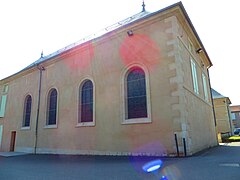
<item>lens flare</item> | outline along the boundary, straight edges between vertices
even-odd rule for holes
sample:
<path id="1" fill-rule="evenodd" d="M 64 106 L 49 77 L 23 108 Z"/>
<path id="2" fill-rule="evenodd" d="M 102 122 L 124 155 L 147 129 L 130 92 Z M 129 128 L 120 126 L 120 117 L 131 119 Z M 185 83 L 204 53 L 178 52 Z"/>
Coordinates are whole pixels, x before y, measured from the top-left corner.
<path id="1" fill-rule="evenodd" d="M 181 173 L 179 169 L 175 166 L 173 165 L 168 165 L 170 166 L 165 166 L 162 170 L 163 174 L 168 177 L 168 178 L 172 180 L 176 180 L 180 179 L 181 175 Z"/>
<path id="2" fill-rule="evenodd" d="M 129 36 L 126 37 L 121 44 L 119 51 L 121 58 L 124 64 L 127 65 L 130 63 L 134 62 L 138 62 L 146 64 L 146 65 L 151 64 L 160 60 L 160 49 L 156 42 L 149 37 L 148 35 L 142 34 L 134 34 L 134 35 L 129 37 Z"/>
<path id="3" fill-rule="evenodd" d="M 151 161 L 145 164 L 142 168 L 144 171 L 150 173 L 148 172 L 152 172 L 158 170 L 161 166 L 162 168 L 163 163 L 160 159 L 156 159 L 158 160 Z"/>
<path id="4" fill-rule="evenodd" d="M 76 54 L 70 58 L 67 57 L 64 61 L 64 62 L 67 66 L 68 67 L 72 70 L 77 69 L 84 69 L 89 67 L 94 56 L 94 47 L 92 42 L 85 42 L 87 43 L 83 44 L 81 48 L 78 52 L 78 54 Z"/>
<path id="5" fill-rule="evenodd" d="M 168 180 L 166 176 L 162 176 L 160 180 Z"/>

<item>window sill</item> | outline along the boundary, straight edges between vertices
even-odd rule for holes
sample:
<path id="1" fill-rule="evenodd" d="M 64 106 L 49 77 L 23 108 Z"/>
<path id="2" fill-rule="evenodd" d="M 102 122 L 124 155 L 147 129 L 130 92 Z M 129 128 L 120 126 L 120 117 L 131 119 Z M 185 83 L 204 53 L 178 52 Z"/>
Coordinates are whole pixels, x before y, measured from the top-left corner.
<path id="1" fill-rule="evenodd" d="M 43 128 L 48 129 L 56 129 L 57 127 L 57 125 L 47 125 Z"/>
<path id="2" fill-rule="evenodd" d="M 83 123 L 79 123 L 75 126 L 78 127 L 91 127 L 95 126 L 95 122 L 81 122 Z"/>
<path id="3" fill-rule="evenodd" d="M 123 126 L 125 124 L 137 124 L 148 123 L 152 123 L 151 119 L 149 118 L 136 118 L 132 119 L 124 119 L 122 122 Z"/>
<path id="4" fill-rule="evenodd" d="M 30 126 L 26 126 L 28 127 L 21 127 L 21 130 L 30 130 Z"/>

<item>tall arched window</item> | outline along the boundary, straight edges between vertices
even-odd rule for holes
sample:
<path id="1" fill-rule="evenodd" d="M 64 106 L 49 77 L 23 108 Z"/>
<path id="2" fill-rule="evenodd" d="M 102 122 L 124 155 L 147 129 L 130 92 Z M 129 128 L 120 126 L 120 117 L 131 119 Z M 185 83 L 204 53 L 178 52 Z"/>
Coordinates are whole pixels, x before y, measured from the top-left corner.
<path id="1" fill-rule="evenodd" d="M 57 108 L 57 90 L 53 88 L 53 89 L 50 90 L 48 96 L 48 100 L 47 115 L 47 125 L 54 125 L 56 124 Z"/>
<path id="2" fill-rule="evenodd" d="M 131 68 L 127 74 L 126 78 L 125 101 L 125 116 L 126 119 L 143 118 L 147 118 L 148 116 L 147 107 L 147 103 L 146 84 L 145 75 L 144 71 L 141 68 L 137 67 L 133 67 L 135 68 Z"/>
<path id="3" fill-rule="evenodd" d="M 30 125 L 31 113 L 32 97 L 29 95 L 27 95 L 25 99 L 24 106 L 23 122 L 23 127 L 29 127 Z"/>
<path id="4" fill-rule="evenodd" d="M 93 114 L 93 84 L 91 80 L 87 80 L 83 82 L 84 83 L 80 86 L 79 95 L 79 116 L 78 121 L 79 123 L 92 122 L 94 121 Z"/>

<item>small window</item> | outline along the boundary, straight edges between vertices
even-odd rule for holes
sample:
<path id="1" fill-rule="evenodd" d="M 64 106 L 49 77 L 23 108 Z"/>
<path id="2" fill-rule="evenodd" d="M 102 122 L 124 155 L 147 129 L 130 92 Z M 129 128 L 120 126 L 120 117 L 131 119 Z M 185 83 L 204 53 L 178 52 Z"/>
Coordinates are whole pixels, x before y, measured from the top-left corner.
<path id="1" fill-rule="evenodd" d="M 24 108 L 23 123 L 23 127 L 29 127 L 30 125 L 31 113 L 32 99 L 30 95 L 28 95 L 25 99 Z"/>
<path id="2" fill-rule="evenodd" d="M 195 93 L 198 94 L 199 94 L 198 80 L 197 75 L 197 69 L 196 64 L 192 58 L 191 60 L 191 67 L 192 73 L 193 87 Z"/>
<path id="3" fill-rule="evenodd" d="M 79 95 L 79 108 L 78 113 L 79 111 L 78 122 L 81 123 L 90 123 L 94 121 L 93 110 L 94 110 L 93 93 L 93 84 L 91 80 L 87 80 L 83 82 L 84 83 L 80 86 Z"/>
<path id="4" fill-rule="evenodd" d="M 126 94 L 125 98 L 126 108 L 126 119 L 140 118 L 144 118 L 148 117 L 147 108 L 147 100 L 145 75 L 144 71 L 140 68 L 132 68 L 127 75 L 126 80 Z"/>
<path id="5" fill-rule="evenodd" d="M 202 73 L 203 87 L 204 93 L 204 97 L 206 101 L 209 101 L 208 91 L 207 80 L 205 74 Z"/>
<path id="6" fill-rule="evenodd" d="M 8 85 L 6 83 L 3 87 L 3 91 L 1 92 L 5 93 L 3 94 L 8 93 Z"/>
<path id="7" fill-rule="evenodd" d="M 56 125 L 57 111 L 57 90 L 55 89 L 51 89 L 48 95 L 48 100 L 47 115 L 47 125 Z"/>
<path id="8" fill-rule="evenodd" d="M 231 113 L 232 119 L 233 120 L 237 119 L 236 116 L 236 114 L 235 113 Z"/>
<path id="9" fill-rule="evenodd" d="M 5 115 L 6 106 L 7 102 L 7 95 L 3 95 L 1 96 L 0 107 L 0 118 L 4 117 Z"/>
<path id="10" fill-rule="evenodd" d="M 194 52 L 194 48 L 193 44 L 189 38 L 188 41 L 189 42 L 188 45 L 188 49 L 192 54 Z"/>

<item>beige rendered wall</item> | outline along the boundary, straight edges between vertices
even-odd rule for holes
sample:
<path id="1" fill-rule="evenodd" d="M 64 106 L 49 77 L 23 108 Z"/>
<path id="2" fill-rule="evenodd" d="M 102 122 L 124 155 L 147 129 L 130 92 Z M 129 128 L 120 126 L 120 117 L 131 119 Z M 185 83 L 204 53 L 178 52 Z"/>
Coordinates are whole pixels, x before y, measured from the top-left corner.
<path id="1" fill-rule="evenodd" d="M 199 43 L 186 26 L 182 20 L 177 18 L 173 19 L 175 25 L 173 29 L 175 33 L 176 39 L 173 43 L 175 52 L 173 53 L 176 59 L 176 70 L 177 76 L 174 80 L 173 78 L 171 82 L 177 84 L 177 90 L 171 95 L 179 96 L 179 104 L 171 105 L 175 110 L 179 112 L 179 117 L 174 118 L 174 128 L 175 132 L 178 136 L 179 146 L 182 152 L 184 147 L 183 140 L 184 138 L 186 141 L 186 149 L 188 156 L 202 149 L 217 145 L 217 142 L 215 126 L 212 108 L 212 103 L 210 93 L 210 89 L 208 79 L 208 75 L 207 68 L 209 65 L 203 52 L 198 54 L 195 50 L 201 47 Z M 199 95 L 194 92 L 190 58 L 193 59 L 196 64 L 198 85 L 199 91 Z M 203 85 L 202 74 L 204 74 L 207 80 L 207 89 L 208 99 L 205 98 Z"/>
<path id="2" fill-rule="evenodd" d="M 127 27 L 85 44 L 56 57 L 50 61 L 42 63 L 46 70 L 43 72 L 38 130 L 37 153 L 46 153 L 97 154 L 130 155 L 142 154 L 151 155 L 172 155 L 176 153 L 174 134 L 178 137 L 180 152 L 183 153 L 182 138 L 186 138 L 188 155 L 214 144 L 215 138 L 211 103 L 203 101 L 203 91 L 198 97 L 193 93 L 189 58 L 189 53 L 186 49 L 186 34 L 181 37 L 181 33 L 190 33 L 185 32 L 176 16 L 170 16 L 167 12 L 161 15 L 157 15 Z M 36 67 L 4 81 L 0 84 L 9 83 L 9 96 L 6 116 L 3 120 L 4 128 L 2 150 L 9 151 L 11 130 L 17 131 L 16 150 L 34 152 L 39 72 Z M 145 71 L 148 84 L 149 105 L 150 109 L 149 113 L 150 123 L 122 124 L 124 116 L 124 85 L 124 73 L 132 66 L 142 67 Z M 91 79 L 94 83 L 95 101 L 95 126 L 85 127 L 77 126 L 79 85 L 87 78 Z M 58 102 L 57 127 L 52 128 L 46 127 L 47 94 L 51 88 L 56 88 L 58 92 Z M 30 129 L 21 130 L 24 98 L 30 93 L 33 98 Z M 129 37 L 126 32 L 130 29 L 134 31 L 134 35 Z M 198 88 L 201 89 L 201 80 Z"/>
<path id="3" fill-rule="evenodd" d="M 174 138 L 173 124 L 172 119 L 180 114 L 172 111 L 172 104 L 177 103 L 179 98 L 171 96 L 171 92 L 175 90 L 176 86 L 172 84 L 170 79 L 176 75 L 175 70 L 171 70 L 170 65 L 174 64 L 174 60 L 168 57 L 173 48 L 168 42 L 172 37 L 171 29 L 173 25 L 168 21 L 159 18 L 152 21 L 145 22 L 129 28 L 133 30 L 134 36 L 128 37 L 125 29 L 115 33 L 110 34 L 99 40 L 94 41 L 86 45 L 85 49 L 80 47 L 55 59 L 53 64 L 48 62 L 44 64 L 46 70 L 43 71 L 38 132 L 37 152 L 88 154 L 136 154 L 167 155 L 176 153 Z M 17 151 L 24 151 L 33 152 L 34 147 L 38 90 L 39 72 L 36 68 L 25 75 L 14 78 L 9 82 L 9 96 L 6 116 L 4 119 L 4 140 L 2 150 L 9 151 L 11 130 L 17 131 L 16 148 Z M 122 124 L 123 114 L 123 100 L 124 96 L 122 90 L 124 73 L 128 68 L 135 65 L 142 67 L 146 72 L 146 77 L 149 82 L 150 111 L 151 123 L 128 124 Z M 78 93 L 81 82 L 87 78 L 89 78 L 93 81 L 95 89 L 95 126 L 89 127 L 77 127 L 78 105 Z M 46 118 L 47 94 L 51 88 L 56 88 L 58 92 L 58 101 L 57 128 L 52 128 L 46 127 Z M 30 129 L 22 130 L 23 108 L 24 99 L 27 94 L 31 94 L 33 98 L 31 120 L 31 125 Z M 125 52 L 132 48 L 132 43 L 137 44 L 136 48 L 131 56 L 126 56 Z M 144 47 L 149 47 L 150 42 L 150 49 L 142 53 Z"/>
<path id="4" fill-rule="evenodd" d="M 231 126 L 229 120 L 230 120 L 228 107 L 229 105 L 227 103 L 227 98 L 216 98 L 218 99 L 214 99 L 214 105 L 216 114 L 217 126 L 217 132 L 222 134 L 227 133 L 231 133 Z"/>
<path id="5" fill-rule="evenodd" d="M 30 147 L 30 148 L 34 146 L 34 130 L 36 117 L 37 99 L 38 76 L 37 72 L 32 72 L 28 74 L 11 81 L 6 82 L 2 80 L 1 87 L 6 84 L 8 85 L 8 94 L 6 108 L 6 112 L 4 118 L 0 118 L 0 121 L 3 125 L 3 130 L 2 151 L 10 151 L 11 131 L 17 131 L 16 140 L 16 147 L 22 144 L 26 147 Z M 30 129 L 26 130 L 22 129 L 23 116 L 24 100 L 28 94 L 32 96 L 32 109 Z"/>

